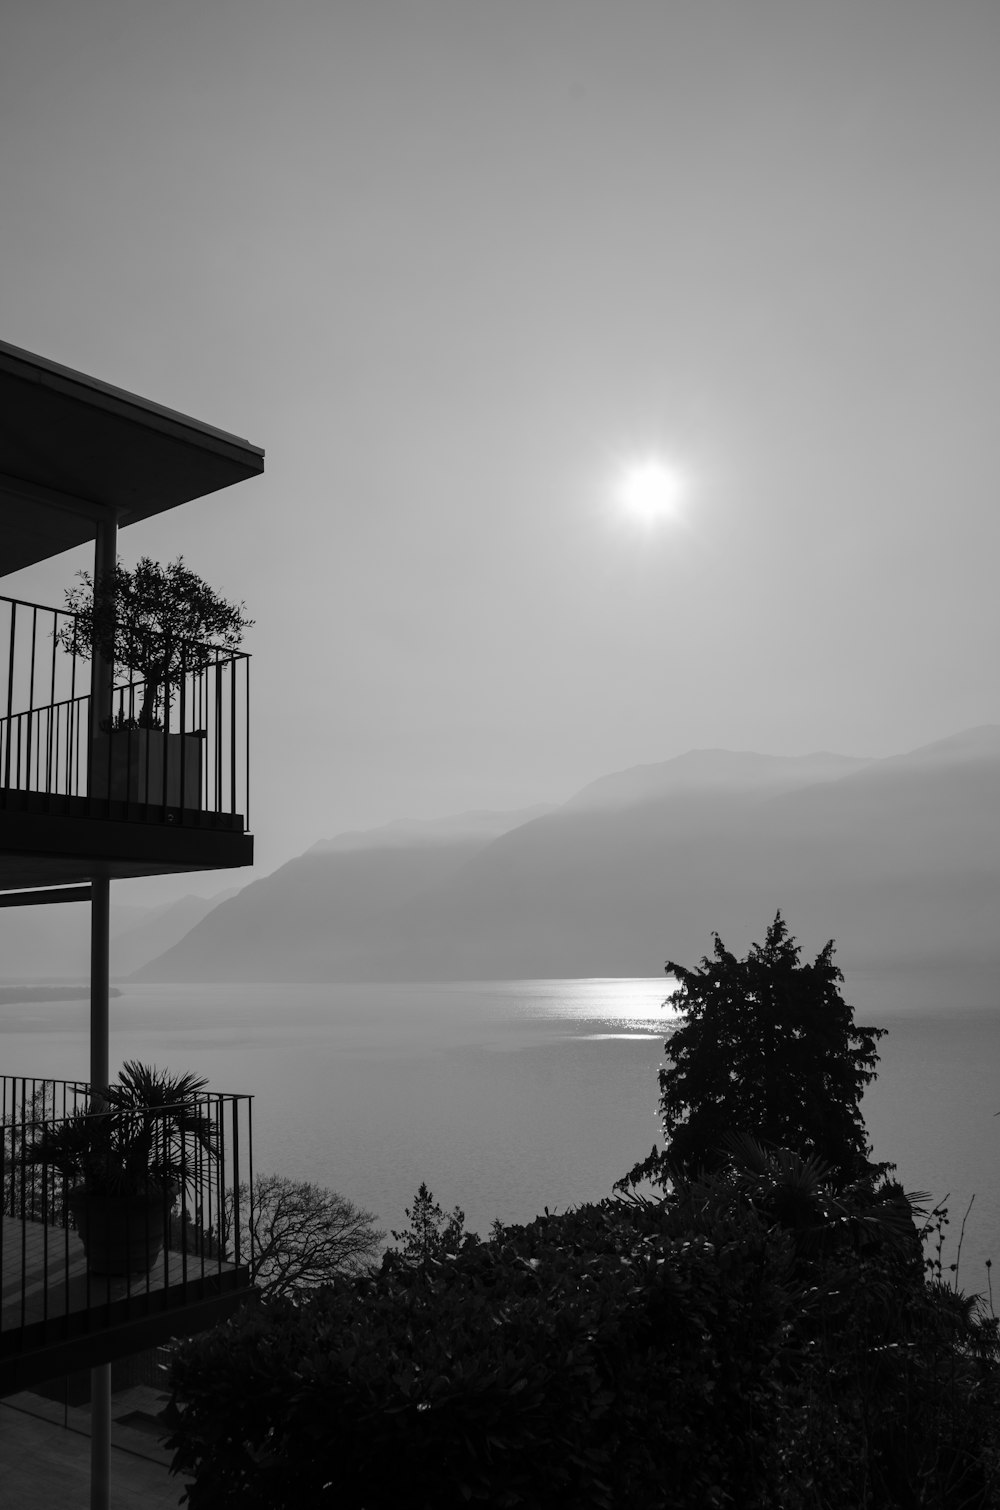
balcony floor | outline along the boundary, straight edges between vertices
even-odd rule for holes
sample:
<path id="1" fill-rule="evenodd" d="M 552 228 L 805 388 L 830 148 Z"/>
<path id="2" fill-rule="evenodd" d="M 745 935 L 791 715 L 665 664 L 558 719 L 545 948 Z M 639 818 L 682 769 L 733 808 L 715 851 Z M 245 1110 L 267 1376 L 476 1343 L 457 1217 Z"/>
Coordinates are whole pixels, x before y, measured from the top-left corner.
<path id="1" fill-rule="evenodd" d="M 0 890 L 76 883 L 104 875 L 112 879 L 241 867 L 253 864 L 253 836 L 244 831 L 244 815 L 175 808 L 160 805 L 59 796 L 0 788 Z"/>
<path id="2" fill-rule="evenodd" d="M 250 1293 L 248 1270 L 217 1259 L 162 1251 L 150 1274 L 116 1278 L 88 1274 L 83 1249 L 76 1232 L 4 1216 L 2 1298 L 0 1313 L 0 1396 L 76 1367 L 89 1366 L 135 1351 L 176 1334 L 195 1332 L 232 1312 Z"/>

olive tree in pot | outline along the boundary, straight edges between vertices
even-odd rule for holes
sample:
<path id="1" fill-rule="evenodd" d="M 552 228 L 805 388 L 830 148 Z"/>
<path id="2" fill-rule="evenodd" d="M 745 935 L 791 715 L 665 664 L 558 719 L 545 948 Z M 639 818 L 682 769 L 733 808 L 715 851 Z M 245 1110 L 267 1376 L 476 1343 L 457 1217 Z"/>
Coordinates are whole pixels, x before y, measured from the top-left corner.
<path id="1" fill-rule="evenodd" d="M 116 715 L 103 725 L 93 743 L 92 794 L 142 802 L 166 801 L 171 806 L 200 807 L 202 731 L 169 731 L 161 714 L 165 698 L 189 676 L 203 671 L 215 661 L 220 651 L 236 651 L 253 620 L 245 616 L 245 603 L 229 603 L 185 565 L 182 556 L 164 566 L 144 556 L 131 571 L 118 562 L 113 574 L 95 579 L 90 573 L 80 572 L 81 585 L 65 592 L 65 607 L 75 616 L 58 627 L 55 638 L 69 653 L 87 660 L 96 652 L 119 671 L 131 672 L 127 708 L 122 690 Z"/>
<path id="2" fill-rule="evenodd" d="M 190 1074 L 175 1076 L 135 1062 L 126 1062 L 115 1084 L 92 1090 L 97 1109 L 40 1126 L 27 1161 L 63 1176 L 66 1207 L 75 1222 L 91 1272 L 112 1275 L 148 1272 L 159 1254 L 171 1212 L 179 1196 L 217 1170 L 219 1155 L 218 1128 L 203 1106 L 204 1079 Z"/>

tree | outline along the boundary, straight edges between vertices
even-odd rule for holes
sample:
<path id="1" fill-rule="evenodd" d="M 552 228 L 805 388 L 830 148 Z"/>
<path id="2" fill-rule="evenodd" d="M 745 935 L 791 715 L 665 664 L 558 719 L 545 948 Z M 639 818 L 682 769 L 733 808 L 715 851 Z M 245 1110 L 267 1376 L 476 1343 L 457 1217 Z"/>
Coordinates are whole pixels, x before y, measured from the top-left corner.
<path id="1" fill-rule="evenodd" d="M 119 562 L 114 573 L 94 580 L 90 573 L 80 571 L 81 586 L 65 592 L 65 605 L 76 617 L 57 628 L 56 639 L 69 653 L 88 659 L 94 653 L 141 678 L 144 685 L 138 726 L 156 728 L 161 689 L 180 684 L 186 674 L 201 670 L 213 662 L 218 650 L 237 650 L 244 631 L 255 623 L 244 616 L 245 603 L 228 603 L 186 566 L 182 556 L 164 566 L 143 556 L 131 572 Z"/>
<path id="2" fill-rule="evenodd" d="M 335 1192 L 310 1182 L 297 1182 L 273 1173 L 254 1178 L 252 1196 L 248 1184 L 239 1186 L 240 1241 L 242 1254 L 251 1253 L 251 1280 L 266 1297 L 301 1298 L 307 1292 L 342 1277 L 361 1275 L 373 1267 L 384 1233 L 374 1226 L 377 1217 Z M 232 1250 L 233 1198 L 230 1191 L 227 1201 L 227 1229 Z"/>
<path id="3" fill-rule="evenodd" d="M 467 1238 L 464 1230 L 465 1214 L 457 1205 L 449 1215 L 435 1201 L 425 1182 L 422 1181 L 411 1208 L 406 1208 L 405 1213 L 410 1223 L 409 1230 L 402 1232 L 392 1231 L 391 1236 L 402 1246 L 397 1250 L 404 1259 L 420 1262 L 458 1252 Z"/>
<path id="4" fill-rule="evenodd" d="M 863 1090 L 875 1077 L 876 1043 L 886 1030 L 857 1026 L 838 988 L 844 977 L 833 962 L 834 944 L 831 939 L 811 966 L 798 963 L 801 952 L 778 911 L 762 945 L 753 944 L 744 960 L 736 959 L 715 934 L 714 958 L 704 957 L 698 970 L 689 970 L 669 960 L 665 970 L 682 982 L 670 999 L 682 1018 L 666 1047 L 670 1061 L 659 1072 L 660 1108 L 666 1145 L 665 1155 L 654 1154 L 628 1176 L 663 1176 L 666 1164 L 685 1175 L 724 1164 L 726 1135 L 741 1134 L 821 1160 L 841 1183 L 879 1172 L 868 1162 L 871 1150 L 860 1107 Z"/>

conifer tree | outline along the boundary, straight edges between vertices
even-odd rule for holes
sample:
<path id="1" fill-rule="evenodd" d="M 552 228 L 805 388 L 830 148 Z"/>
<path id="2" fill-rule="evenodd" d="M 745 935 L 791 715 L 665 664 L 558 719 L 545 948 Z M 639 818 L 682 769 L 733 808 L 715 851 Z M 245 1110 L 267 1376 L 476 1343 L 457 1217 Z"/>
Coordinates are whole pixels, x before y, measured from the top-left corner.
<path id="1" fill-rule="evenodd" d="M 682 1020 L 666 1046 L 670 1061 L 659 1070 L 660 1105 L 667 1163 L 686 1176 L 725 1163 L 723 1142 L 728 1134 L 747 1134 L 763 1142 L 822 1159 L 838 1182 L 850 1181 L 872 1171 L 870 1146 L 860 1106 L 865 1087 L 876 1077 L 877 1042 L 886 1030 L 858 1026 L 839 989 L 844 975 L 833 962 L 834 944 L 831 939 L 812 964 L 799 964 L 800 950 L 778 911 L 762 945 L 753 944 L 744 960 L 733 956 L 716 933 L 713 956 L 691 971 L 669 960 L 665 970 L 681 982 L 671 999 Z"/>

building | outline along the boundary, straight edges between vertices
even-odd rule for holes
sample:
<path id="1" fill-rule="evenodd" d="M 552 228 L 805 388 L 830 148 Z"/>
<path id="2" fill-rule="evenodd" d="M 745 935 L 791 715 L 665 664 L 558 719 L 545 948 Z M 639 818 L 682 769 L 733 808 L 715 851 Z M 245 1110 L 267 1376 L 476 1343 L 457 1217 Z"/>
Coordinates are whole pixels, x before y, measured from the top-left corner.
<path id="1" fill-rule="evenodd" d="M 216 1129 L 218 1156 L 188 1169 L 157 1260 L 144 1274 L 94 1274 L 53 1186 L 26 1158 L 40 1122 L 50 1126 L 95 1110 L 89 1087 L 108 1085 L 109 908 L 112 879 L 248 866 L 254 855 L 249 820 L 249 659 L 243 653 L 195 646 L 163 700 L 157 729 L 134 717 L 144 689 L 136 679 L 122 680 L 99 654 L 77 654 L 66 631 L 74 617 L 62 609 L 0 597 L 0 906 L 89 904 L 91 910 L 90 1065 L 78 1083 L 36 1082 L 0 1073 L 3 1303 L 0 1312 L 0 1397 L 81 1366 L 92 1369 L 92 1507 L 107 1503 L 111 1362 L 180 1334 L 194 1333 L 228 1314 L 251 1294 L 248 1257 L 224 1241 L 224 1193 L 251 1173 L 249 1097 L 205 1095 L 199 1104 Z M 0 343 L 0 578 L 93 540 L 95 581 L 114 571 L 119 529 L 261 474 L 264 452 L 247 441 L 4 343 Z"/>

